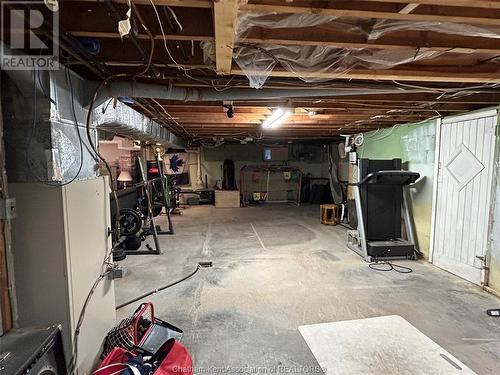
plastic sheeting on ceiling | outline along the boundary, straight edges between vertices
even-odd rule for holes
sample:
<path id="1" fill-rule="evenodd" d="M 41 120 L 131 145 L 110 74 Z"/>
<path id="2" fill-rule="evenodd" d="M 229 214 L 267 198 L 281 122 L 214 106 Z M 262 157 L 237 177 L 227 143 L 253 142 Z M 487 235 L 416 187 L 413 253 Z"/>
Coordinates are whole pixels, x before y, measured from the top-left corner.
<path id="1" fill-rule="evenodd" d="M 403 64 L 433 59 L 449 51 L 443 49 L 403 47 L 397 49 L 367 48 L 340 48 L 322 45 L 281 45 L 262 43 L 254 44 L 246 43 L 244 39 L 257 29 L 262 34 L 271 29 L 302 29 L 312 27 L 319 28 L 328 35 L 349 35 L 359 37 L 360 40 L 375 40 L 387 34 L 404 30 L 421 31 L 431 31 L 448 34 L 492 38 L 500 38 L 500 28 L 484 27 L 446 22 L 420 22 L 381 20 L 363 20 L 351 18 L 341 18 L 312 14 L 285 14 L 240 12 L 238 21 L 233 59 L 248 78 L 250 86 L 254 88 L 261 88 L 275 67 L 282 67 L 306 82 L 320 82 L 328 79 L 317 77 L 317 73 L 328 73 L 331 80 L 355 68 L 362 69 L 388 69 Z M 201 42 L 205 63 L 214 66 L 215 54 L 213 42 Z"/>

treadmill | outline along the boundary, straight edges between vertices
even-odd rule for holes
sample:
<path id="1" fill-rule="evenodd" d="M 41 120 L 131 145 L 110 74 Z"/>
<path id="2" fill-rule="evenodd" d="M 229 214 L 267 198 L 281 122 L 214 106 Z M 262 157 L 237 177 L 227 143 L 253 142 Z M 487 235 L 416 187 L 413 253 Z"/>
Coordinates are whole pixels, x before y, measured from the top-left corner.
<path id="1" fill-rule="evenodd" d="M 384 160 L 358 159 L 358 182 L 350 184 L 354 190 L 358 227 L 357 231 L 348 231 L 348 247 L 360 255 L 366 261 L 370 262 L 379 260 L 398 259 L 416 259 L 417 251 L 413 223 L 409 206 L 408 187 L 420 177 L 419 173 L 401 170 L 401 159 Z M 404 220 L 406 235 L 403 239 L 402 220 Z"/>

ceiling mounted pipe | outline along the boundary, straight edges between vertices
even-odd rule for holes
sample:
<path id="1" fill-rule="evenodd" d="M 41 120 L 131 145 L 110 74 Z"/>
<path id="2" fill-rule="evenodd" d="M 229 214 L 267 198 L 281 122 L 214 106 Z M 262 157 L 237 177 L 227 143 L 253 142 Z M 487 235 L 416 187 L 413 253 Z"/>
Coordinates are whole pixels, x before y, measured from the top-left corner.
<path id="1" fill-rule="evenodd" d="M 324 97 L 344 97 L 358 95 L 392 94 L 403 93 L 420 93 L 429 92 L 429 89 L 410 89 L 398 87 L 379 89 L 375 88 L 339 89 L 257 89 L 228 89 L 223 91 L 219 91 L 209 88 L 201 88 L 201 89 L 145 83 L 141 83 L 130 81 L 117 81 L 109 83 L 104 87 L 99 92 L 94 105 L 99 105 L 110 97 L 128 97 L 173 100 L 190 102 L 209 101 L 240 100 L 250 100 Z M 91 95 L 99 83 L 92 82 L 86 104 L 91 103 Z"/>

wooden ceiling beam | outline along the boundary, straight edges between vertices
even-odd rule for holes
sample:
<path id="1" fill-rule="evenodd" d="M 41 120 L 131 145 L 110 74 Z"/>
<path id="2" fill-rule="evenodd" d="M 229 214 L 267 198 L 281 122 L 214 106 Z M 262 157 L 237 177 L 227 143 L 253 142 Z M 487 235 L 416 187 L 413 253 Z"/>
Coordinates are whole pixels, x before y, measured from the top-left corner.
<path id="1" fill-rule="evenodd" d="M 419 116 L 394 118 L 380 118 L 370 119 L 370 117 L 340 118 L 329 120 L 330 121 L 325 120 L 319 121 L 312 120 L 308 121 L 304 120 L 288 120 L 283 124 L 302 126 L 309 128 L 320 128 L 325 126 L 342 124 L 346 122 L 352 122 L 357 121 L 381 123 L 392 122 L 398 122 L 403 123 L 421 119 L 433 117 L 428 115 L 423 115 Z M 187 127 L 191 125 L 195 127 L 200 126 L 207 126 L 205 125 L 220 127 L 247 126 L 249 125 L 256 126 L 260 126 L 263 121 L 255 120 L 249 120 L 238 122 L 233 122 L 229 121 L 225 122 L 207 119 L 203 120 L 187 119 L 186 120 L 176 119 L 176 122 Z M 152 119 L 156 121 L 156 118 Z"/>
<path id="2" fill-rule="evenodd" d="M 500 2 L 492 0 L 363 0 L 364 2 L 379 3 L 395 3 L 406 4 L 410 2 L 414 4 L 423 5 L 448 6 L 453 7 L 468 7 L 490 9 L 500 9 Z"/>
<path id="3" fill-rule="evenodd" d="M 271 77 L 294 78 L 299 74 L 304 78 L 319 78 L 327 80 L 342 79 L 359 80 L 400 81 L 425 82 L 450 83 L 500 83 L 500 73 L 495 66 L 495 71 L 487 72 L 483 67 L 482 71 L 475 71 L 469 67 L 465 67 L 452 71 L 448 71 L 441 69 L 432 70 L 428 65 L 416 68 L 401 68 L 380 70 L 360 69 L 347 70 L 343 72 L 303 72 L 301 73 L 275 69 L 270 74 Z M 133 63 L 121 61 L 105 61 L 107 66 L 125 67 L 140 66 L 142 63 Z M 178 64 L 188 69 L 208 69 L 207 65 L 197 64 Z M 245 76 L 245 73 L 239 68 L 233 67 L 230 74 Z M 175 64 L 154 64 L 155 67 L 170 67 L 175 68 Z M 74 62 L 69 65 L 79 65 L 79 62 Z"/>
<path id="4" fill-rule="evenodd" d="M 349 105 L 342 105 L 341 103 L 337 105 L 326 105 L 322 106 L 313 104 L 298 108 L 304 108 L 304 110 L 320 111 L 321 114 L 340 114 L 348 112 L 359 112 L 380 113 L 381 111 L 402 110 L 409 111 L 432 112 L 437 110 L 447 112 L 455 112 L 466 111 L 470 109 L 470 105 L 449 105 L 444 107 L 426 108 L 421 108 L 417 106 L 412 106 L 408 105 L 404 106 L 392 105 L 368 106 L 362 103 L 349 103 Z M 213 106 L 181 105 L 163 105 L 163 108 L 173 116 L 181 116 L 187 113 L 195 111 L 201 113 L 209 114 L 216 113 L 225 113 L 221 105 Z M 268 114 L 272 111 L 265 105 L 258 107 L 238 105 L 234 105 L 234 109 L 236 113 L 246 114 L 251 113 L 257 113 Z"/>
<path id="5" fill-rule="evenodd" d="M 239 0 L 219 0 L 214 2 L 214 27 L 215 43 L 216 69 L 218 74 L 230 74 L 231 70 L 234 44 L 235 38 L 235 29 L 237 20 L 239 4 Z"/>
<path id="6" fill-rule="evenodd" d="M 403 7 L 398 13 L 404 14 L 408 14 L 414 11 L 419 5 L 418 3 L 410 3 L 403 6 Z"/>
<path id="7" fill-rule="evenodd" d="M 153 37 L 157 40 L 161 40 L 188 41 L 213 41 L 215 37 L 204 35 L 184 35 L 176 33 L 174 34 L 166 34 L 164 39 L 163 35 L 156 35 Z M 120 39 L 119 33 L 111 32 L 82 31 L 74 30 L 76 31 L 69 31 L 70 34 L 75 37 L 84 37 L 103 38 L 107 39 L 111 38 Z M 139 39 L 149 40 L 149 36 L 145 34 L 138 34 L 136 37 Z"/>
<path id="8" fill-rule="evenodd" d="M 314 106 L 319 108 L 324 106 L 348 105 L 352 104 L 359 105 L 363 105 L 367 104 L 381 106 L 390 106 L 391 110 L 396 105 L 411 105 L 415 104 L 420 105 L 445 105 L 450 104 L 457 105 L 461 104 L 470 105 L 494 105 L 500 103 L 500 91 L 496 92 L 494 90 L 489 92 L 461 96 L 454 98 L 440 97 L 441 93 L 412 93 L 384 94 L 385 95 L 376 94 L 356 95 L 343 97 L 303 98 L 294 98 L 290 100 L 291 104 L 296 107 L 305 107 Z M 269 108 L 282 106 L 288 103 L 286 99 L 246 100 L 244 101 L 238 100 L 232 102 L 235 107 L 264 107 Z M 191 107 L 194 111 L 196 106 L 221 107 L 221 101 L 182 102 L 162 99 L 158 99 L 159 103 L 166 107 L 179 105 Z"/>
<path id="9" fill-rule="evenodd" d="M 448 52 L 467 53 L 479 52 L 484 53 L 500 53 L 500 42 L 495 39 L 455 36 L 451 37 L 429 38 L 429 36 L 416 39 L 412 38 L 390 37 L 375 41 L 368 42 L 357 38 L 339 37 L 339 35 L 326 34 L 320 30 L 320 35 L 316 35 L 318 30 L 310 30 L 293 29 L 289 30 L 270 30 L 260 37 L 250 35 L 241 39 L 241 42 L 256 44 L 299 45 L 336 47 L 341 48 L 371 48 L 390 49 L 413 48 L 431 48 L 438 51 Z M 184 35 L 177 33 L 175 34 L 159 35 L 153 36 L 156 40 L 189 41 L 215 41 L 214 37 L 210 35 Z M 108 39 L 121 39 L 118 32 L 102 32 L 94 31 L 74 30 L 68 32 L 75 37 L 88 37 Z M 146 34 L 137 34 L 137 39 L 150 40 Z"/>
<path id="10" fill-rule="evenodd" d="M 500 41 L 496 39 L 473 37 L 463 37 L 455 35 L 438 35 L 431 33 L 419 33 L 419 37 L 409 36 L 400 33 L 386 36 L 377 40 L 367 41 L 359 37 L 343 36 L 336 33 L 328 33 L 319 28 L 312 28 L 302 29 L 283 29 L 269 30 L 265 32 L 251 33 L 246 37 L 242 38 L 240 42 L 255 44 L 271 44 L 293 46 L 318 46 L 344 48 L 361 48 L 384 49 L 398 50 L 412 48 L 429 48 L 437 51 L 451 53 L 465 53 L 469 54 L 475 52 L 500 54 Z"/>
<path id="11" fill-rule="evenodd" d="M 431 70 L 427 67 L 413 69 L 393 69 L 379 70 L 357 69 L 348 70 L 341 72 L 293 72 L 274 69 L 270 74 L 271 77 L 297 77 L 298 74 L 303 78 L 342 79 L 376 80 L 389 81 L 446 82 L 477 83 L 500 83 L 500 72 L 475 72 L 465 68 L 460 71 L 455 71 Z M 240 68 L 233 68 L 231 74 L 242 75 L 246 75 Z"/>
<path id="12" fill-rule="evenodd" d="M 352 17 L 356 18 L 401 20 L 406 21 L 428 21 L 473 24 L 496 26 L 500 26 L 500 19 L 494 18 L 442 15 L 424 14 L 412 13 L 406 14 L 390 12 L 357 10 L 330 8 L 321 8 L 305 7 L 285 5 L 255 4 L 247 4 L 240 7 L 244 11 L 267 13 L 311 14 L 328 16 L 333 17 Z"/>
<path id="13" fill-rule="evenodd" d="M 199 113 L 182 113 L 168 112 L 173 118 L 178 119 L 179 122 L 187 122 L 195 120 L 203 122 L 213 121 L 214 122 L 218 121 L 234 123 L 249 121 L 262 121 L 269 115 L 265 114 L 243 113 L 236 112 L 232 118 L 227 117 L 225 113 L 210 113 L 199 111 Z M 366 113 L 323 113 L 318 113 L 314 116 L 310 116 L 306 113 L 292 115 L 289 119 L 289 121 L 304 121 L 308 122 L 319 123 L 322 121 L 327 121 L 339 119 L 361 118 L 365 118 L 369 116 L 385 116 L 395 118 L 405 118 L 422 116 L 422 113 L 413 113 L 409 112 L 404 114 L 393 113 L 393 114 L 382 113 L 380 112 Z"/>
<path id="14" fill-rule="evenodd" d="M 212 0 L 154 0 L 154 4 L 157 6 L 187 7 L 188 8 L 204 8 L 211 9 L 213 5 Z M 135 5 L 151 5 L 151 0 L 133 0 Z M 73 0 L 71 1 L 86 2 L 90 2 L 97 3 L 102 0 Z M 130 0 L 114 0 L 115 3 L 128 4 Z"/>

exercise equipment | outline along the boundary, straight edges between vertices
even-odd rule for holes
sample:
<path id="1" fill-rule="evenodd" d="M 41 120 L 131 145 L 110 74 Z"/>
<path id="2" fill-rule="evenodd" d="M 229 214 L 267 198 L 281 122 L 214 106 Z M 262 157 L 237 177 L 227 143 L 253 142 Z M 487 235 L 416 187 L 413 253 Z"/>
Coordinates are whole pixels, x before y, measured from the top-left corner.
<path id="1" fill-rule="evenodd" d="M 163 165 L 158 155 L 156 158 L 157 166 L 160 177 L 159 182 L 160 180 L 160 186 L 161 198 L 163 201 L 167 217 L 169 227 L 169 231 L 159 231 L 159 234 L 175 234 L 173 224 L 170 213 L 171 203 L 172 198 L 171 191 L 168 186 L 168 180 L 163 170 Z"/>
<path id="2" fill-rule="evenodd" d="M 360 159 L 358 166 L 358 182 L 350 184 L 354 187 L 358 228 L 357 231 L 348 231 L 348 247 L 360 255 L 367 261 L 374 261 L 378 259 L 416 259 L 417 251 L 413 223 L 409 207 L 408 186 L 414 183 L 420 177 L 419 173 L 401 170 L 401 159 L 383 160 Z M 405 225 L 406 239 L 403 238 L 402 223 L 402 217 Z"/>
<path id="3" fill-rule="evenodd" d="M 139 157 L 137 159 L 142 181 L 134 185 L 126 195 L 127 199 L 127 205 L 120 210 L 120 223 L 121 235 L 120 239 L 114 239 L 115 247 L 114 257 L 118 260 L 125 258 L 125 255 L 156 255 L 161 254 L 161 250 L 158 236 L 166 234 L 170 235 L 174 234 L 174 228 L 170 213 L 172 209 L 172 201 L 175 200 L 175 189 L 169 185 L 168 177 L 163 172 L 161 160 L 156 158 L 155 177 L 151 179 L 146 179 L 146 175 L 143 160 Z M 159 216 L 162 212 L 164 207 L 167 216 L 169 228 L 167 231 L 162 230 L 160 226 L 156 224 L 154 218 Z M 152 234 L 154 241 L 154 248 L 147 244 L 144 250 L 140 249 L 141 243 Z"/>
<path id="4" fill-rule="evenodd" d="M 142 227 L 142 218 L 136 210 L 129 208 L 124 208 L 120 210 L 120 215 L 119 220 L 120 224 L 121 234 L 125 236 L 133 236 L 139 232 Z"/>
<path id="5" fill-rule="evenodd" d="M 131 236 L 126 237 L 125 241 L 124 241 L 122 246 L 127 250 L 138 250 L 140 247 L 144 237 L 135 235 Z"/>
<path id="6" fill-rule="evenodd" d="M 159 200 L 157 195 L 154 195 L 153 199 L 152 210 L 153 216 L 156 217 L 160 215 L 162 211 L 163 207 L 163 205 Z M 138 206 L 143 216 L 147 216 L 148 214 L 148 205 L 147 200 L 145 196 L 143 196 L 138 199 Z"/>

